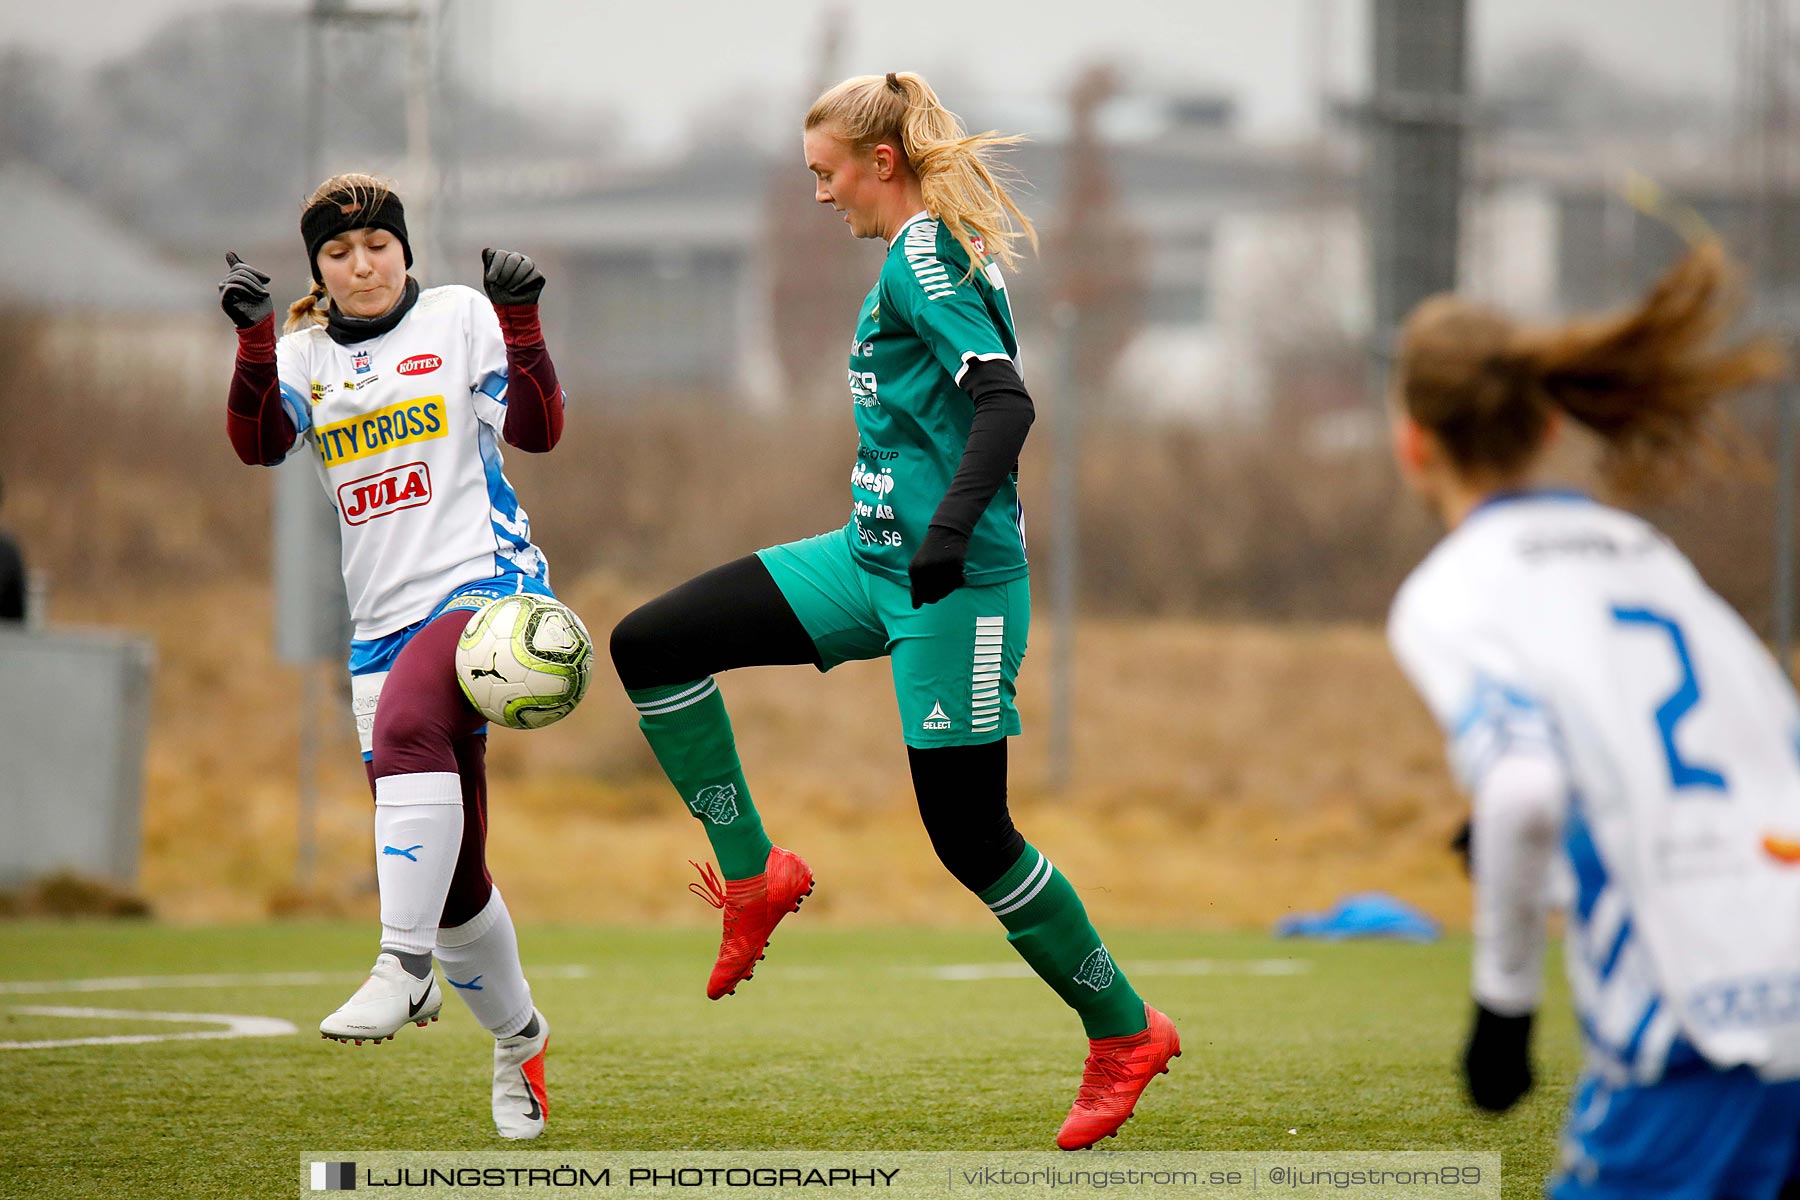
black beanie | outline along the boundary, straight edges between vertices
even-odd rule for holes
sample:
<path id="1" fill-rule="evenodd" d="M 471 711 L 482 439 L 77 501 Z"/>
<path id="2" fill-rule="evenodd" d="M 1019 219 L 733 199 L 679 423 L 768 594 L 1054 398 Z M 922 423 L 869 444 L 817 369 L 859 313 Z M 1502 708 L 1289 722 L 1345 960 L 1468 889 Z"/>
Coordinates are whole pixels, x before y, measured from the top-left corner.
<path id="1" fill-rule="evenodd" d="M 414 263 L 407 235 L 403 205 L 397 193 L 385 191 L 374 201 L 368 197 L 366 188 L 352 187 L 336 192 L 304 210 L 301 220 L 301 233 L 306 246 L 310 270 L 315 281 L 323 283 L 317 262 L 318 251 L 328 241 L 348 231 L 364 228 L 378 228 L 392 233 L 402 244 L 405 264 L 409 269 Z"/>

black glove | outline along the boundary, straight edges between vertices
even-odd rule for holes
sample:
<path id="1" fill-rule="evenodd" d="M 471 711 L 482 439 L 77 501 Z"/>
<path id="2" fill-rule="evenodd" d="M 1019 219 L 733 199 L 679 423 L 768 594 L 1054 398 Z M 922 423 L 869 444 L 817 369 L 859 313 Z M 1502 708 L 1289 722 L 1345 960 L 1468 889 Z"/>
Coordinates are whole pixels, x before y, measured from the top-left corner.
<path id="1" fill-rule="evenodd" d="M 233 251 L 226 254 L 229 273 L 218 285 L 221 307 L 239 329 L 249 329 L 273 315 L 273 304 L 268 287 L 272 277 L 244 263 Z"/>
<path id="2" fill-rule="evenodd" d="M 547 281 L 531 258 L 520 253 L 489 248 L 482 251 L 484 289 L 490 301 L 496 305 L 535 305 Z"/>
<path id="3" fill-rule="evenodd" d="M 946 526 L 930 525 L 922 545 L 908 565 L 913 609 L 941 600 L 965 584 L 964 566 L 968 547 L 968 536 Z"/>
<path id="4" fill-rule="evenodd" d="M 1532 1089 L 1533 1077 L 1529 1059 L 1529 1042 L 1534 1013 L 1515 1016 L 1502 1016 L 1476 1003 L 1475 1021 L 1462 1059 L 1470 1097 L 1475 1105 L 1489 1112 L 1503 1113 Z"/>

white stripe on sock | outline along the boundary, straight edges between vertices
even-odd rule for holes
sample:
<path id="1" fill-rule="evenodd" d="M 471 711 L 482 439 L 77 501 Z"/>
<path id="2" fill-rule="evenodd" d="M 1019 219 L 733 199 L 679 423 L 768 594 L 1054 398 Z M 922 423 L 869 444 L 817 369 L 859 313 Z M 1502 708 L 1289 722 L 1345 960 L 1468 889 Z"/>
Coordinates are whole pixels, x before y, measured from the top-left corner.
<path id="1" fill-rule="evenodd" d="M 706 699 L 717 691 L 716 681 L 710 677 L 701 684 L 695 687 L 704 689 L 694 694 L 694 689 L 681 693 L 679 697 L 671 697 L 664 701 L 653 702 L 659 706 L 653 707 L 648 704 L 636 706 L 641 716 L 664 715 L 685 709 Z"/>
<path id="2" fill-rule="evenodd" d="M 1036 884 L 1020 899 L 1008 906 L 993 909 L 995 916 L 1005 916 L 1029 904 L 1045 887 L 1054 873 L 1054 867 L 1043 859 L 1043 871 L 1038 875 Z"/>
<path id="3" fill-rule="evenodd" d="M 1040 850 L 1037 861 L 1026 877 L 1014 891 L 996 901 L 989 904 L 990 909 L 995 911 L 1012 901 L 1028 888 L 1037 877 L 1046 867 L 1047 861 Z"/>
<path id="4" fill-rule="evenodd" d="M 660 708 L 694 695 L 715 684 L 714 677 L 709 676 L 688 686 L 682 690 L 663 697 L 633 703 L 638 709 Z"/>

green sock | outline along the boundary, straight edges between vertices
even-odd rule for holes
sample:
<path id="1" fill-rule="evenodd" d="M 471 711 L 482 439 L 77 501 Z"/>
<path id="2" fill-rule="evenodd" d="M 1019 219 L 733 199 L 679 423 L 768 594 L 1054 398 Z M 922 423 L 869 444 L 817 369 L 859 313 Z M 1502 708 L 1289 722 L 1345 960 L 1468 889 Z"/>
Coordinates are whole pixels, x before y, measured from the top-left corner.
<path id="1" fill-rule="evenodd" d="M 1008 941 L 1040 977 L 1079 1015 L 1089 1038 L 1100 1038 L 1135 1034 L 1147 1027 L 1144 1003 L 1115 964 L 1089 920 L 1082 902 L 1066 878 L 1038 851 L 1027 843 L 1021 856 L 998 882 L 978 894 L 1008 930 Z"/>
<path id="2" fill-rule="evenodd" d="M 694 816 L 701 821 L 726 880 L 746 879 L 763 873 L 772 846 L 752 801 L 741 767 L 727 710 L 715 681 L 711 677 L 688 684 L 627 690 L 640 715 L 640 726 L 661 767 Z"/>

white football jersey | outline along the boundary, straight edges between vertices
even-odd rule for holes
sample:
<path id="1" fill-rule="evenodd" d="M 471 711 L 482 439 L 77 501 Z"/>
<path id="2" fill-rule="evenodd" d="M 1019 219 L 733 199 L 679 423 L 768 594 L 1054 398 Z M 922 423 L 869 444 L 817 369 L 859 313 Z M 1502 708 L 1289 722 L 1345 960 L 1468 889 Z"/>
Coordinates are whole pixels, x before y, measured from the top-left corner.
<path id="1" fill-rule="evenodd" d="M 312 325 L 282 337 L 276 349 L 282 399 L 298 432 L 294 451 L 304 446 L 313 454 L 324 489 L 340 518 L 343 574 L 356 640 L 376 639 L 423 618 L 454 589 L 484 579 L 520 573 L 547 582 L 547 564 L 530 537 L 529 521 L 503 471 L 499 436 L 507 408 L 507 365 L 499 325 L 489 300 L 469 287 L 447 286 L 423 291 L 408 314 L 386 334 L 347 347 L 331 340 L 324 326 Z"/>
<path id="2" fill-rule="evenodd" d="M 1490 765 L 1512 752 L 1554 753 L 1571 781 L 1561 842 L 1576 884 L 1567 929 L 1567 971 L 1590 1059 L 1601 1070 L 1646 1083 L 1696 1055 L 1720 1067 L 1749 1063 L 1767 1078 L 1800 1077 L 1800 706 L 1788 681 L 1751 630 L 1656 529 L 1631 515 L 1570 493 L 1526 493 L 1491 499 L 1451 532 L 1405 583 L 1390 614 L 1389 636 L 1397 657 L 1445 730 L 1454 771 L 1472 794 Z"/>

